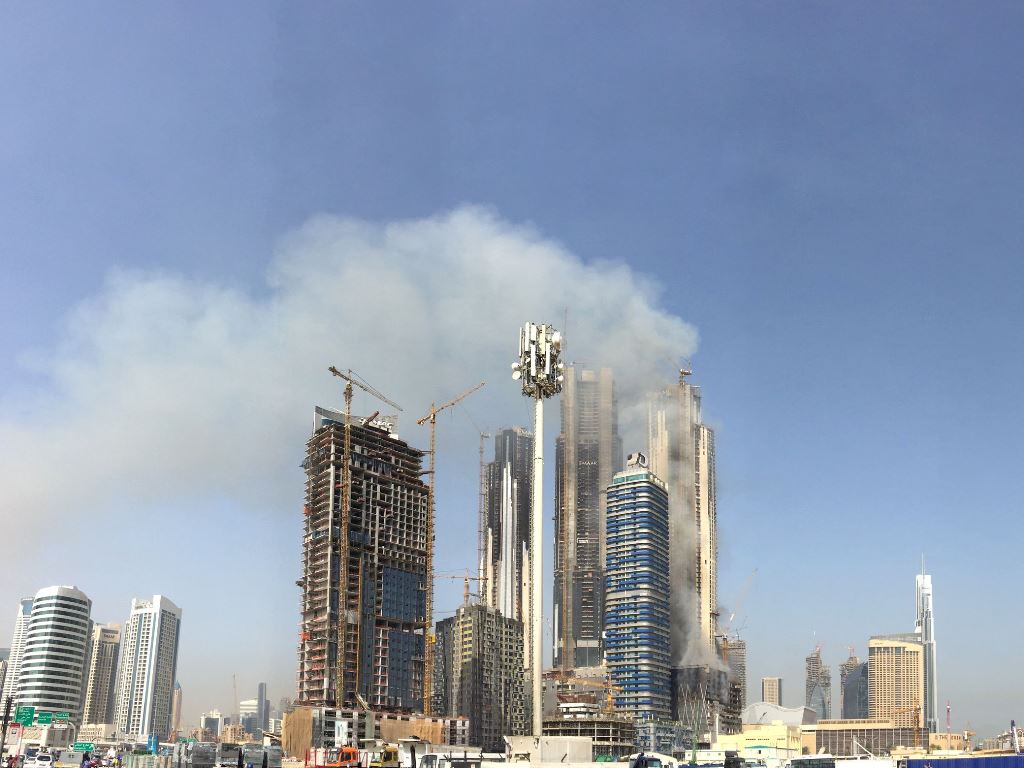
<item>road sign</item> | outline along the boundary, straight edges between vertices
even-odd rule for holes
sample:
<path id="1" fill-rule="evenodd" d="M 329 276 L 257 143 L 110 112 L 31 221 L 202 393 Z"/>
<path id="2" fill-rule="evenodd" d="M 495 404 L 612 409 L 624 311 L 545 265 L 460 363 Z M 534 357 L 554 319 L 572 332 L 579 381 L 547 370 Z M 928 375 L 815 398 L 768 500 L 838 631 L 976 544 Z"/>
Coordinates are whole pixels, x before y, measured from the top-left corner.
<path id="1" fill-rule="evenodd" d="M 68 728 L 68 723 L 65 721 L 54 721 L 51 726 L 54 730 L 63 730 Z"/>
<path id="2" fill-rule="evenodd" d="M 69 721 L 70 717 L 70 712 L 54 712 L 53 715 L 53 719 L 57 721 Z"/>
<path id="3" fill-rule="evenodd" d="M 52 723 L 53 719 L 53 713 L 49 711 L 38 711 L 36 721 L 40 725 L 48 725 Z"/>
<path id="4" fill-rule="evenodd" d="M 72 750 L 78 752 L 90 752 L 94 751 L 94 742 L 75 742 L 72 746 Z"/>
<path id="5" fill-rule="evenodd" d="M 31 726 L 33 723 L 35 712 L 35 706 L 20 706 L 16 708 L 15 721 L 25 726 Z"/>

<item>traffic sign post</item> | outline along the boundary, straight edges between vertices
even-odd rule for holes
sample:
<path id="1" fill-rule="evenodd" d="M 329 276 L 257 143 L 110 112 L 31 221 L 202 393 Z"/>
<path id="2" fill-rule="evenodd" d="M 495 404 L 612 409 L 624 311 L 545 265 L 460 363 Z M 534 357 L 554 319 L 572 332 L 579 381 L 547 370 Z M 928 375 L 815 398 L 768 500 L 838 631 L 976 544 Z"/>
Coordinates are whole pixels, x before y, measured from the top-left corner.
<path id="1" fill-rule="evenodd" d="M 39 711 L 37 715 L 36 721 L 38 725 L 50 725 L 53 721 L 53 712 L 47 711 Z"/>
<path id="2" fill-rule="evenodd" d="M 90 752 L 90 753 L 94 751 L 94 742 L 75 742 L 72 746 L 72 750 L 78 752 Z"/>
<path id="3" fill-rule="evenodd" d="M 32 727 L 35 713 L 35 706 L 20 706 L 16 708 L 15 721 L 26 727 Z"/>
<path id="4" fill-rule="evenodd" d="M 70 712 L 56 712 L 52 714 L 55 721 L 70 721 Z"/>

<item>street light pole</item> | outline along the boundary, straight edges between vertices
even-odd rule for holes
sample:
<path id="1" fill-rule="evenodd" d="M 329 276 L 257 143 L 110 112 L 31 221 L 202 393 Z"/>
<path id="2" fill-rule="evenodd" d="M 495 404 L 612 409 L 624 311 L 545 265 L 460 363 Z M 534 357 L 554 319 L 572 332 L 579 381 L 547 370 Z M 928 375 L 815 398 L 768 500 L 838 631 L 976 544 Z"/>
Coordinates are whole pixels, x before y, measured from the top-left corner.
<path id="1" fill-rule="evenodd" d="M 560 359 L 562 335 L 551 326 L 526 323 L 520 331 L 519 358 L 512 366 L 514 380 L 522 380 L 522 394 L 534 400 L 534 454 L 532 484 L 530 547 L 531 589 L 530 602 L 530 621 L 533 736 L 539 739 L 542 735 L 543 712 L 542 707 L 542 611 L 543 567 L 542 544 L 543 518 L 543 455 L 544 451 L 543 416 L 544 400 L 559 393 L 562 387 L 564 366 Z"/>

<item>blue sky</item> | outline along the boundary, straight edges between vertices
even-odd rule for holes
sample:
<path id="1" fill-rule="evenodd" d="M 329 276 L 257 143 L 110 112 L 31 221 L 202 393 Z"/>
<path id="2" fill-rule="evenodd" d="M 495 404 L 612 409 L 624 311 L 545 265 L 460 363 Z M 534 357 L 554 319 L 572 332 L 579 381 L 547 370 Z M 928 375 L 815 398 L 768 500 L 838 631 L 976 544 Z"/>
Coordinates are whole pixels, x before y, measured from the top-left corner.
<path id="1" fill-rule="evenodd" d="M 992 733 L 1020 715 L 1013 588 L 1021 578 L 1015 523 L 1022 496 L 1016 474 L 1024 415 L 1019 400 L 1024 177 L 1024 107 L 1018 49 L 1024 19 L 1018 4 L 877 3 L 450 5 L 379 8 L 366 4 L 109 5 L 99 7 L 12 5 L 0 9 L 0 260 L 0 439 L 12 443 L 40 413 L 87 410 L 102 397 L 81 379 L 97 370 L 117 381 L 100 334 L 121 348 L 188 350 L 196 326 L 175 326 L 175 319 L 203 316 L 211 293 L 235 307 L 241 325 L 261 302 L 276 307 L 275 261 L 312 217 L 324 214 L 386 224 L 446 215 L 466 204 L 483 206 L 515 240 L 527 231 L 598 270 L 618 264 L 661 289 L 650 305 L 696 328 L 695 379 L 704 387 L 706 416 L 718 427 L 720 597 L 728 606 L 755 567 L 758 572 L 738 620 L 749 643 L 749 687 L 763 675 L 783 675 L 786 704 L 802 700 L 803 658 L 818 641 L 834 666 L 852 644 L 863 657 L 869 635 L 911 628 L 914 574 L 924 552 L 934 577 L 941 699 L 952 701 L 953 725 Z M 73 581 L 93 596 L 100 620 L 124 620 L 132 596 L 165 592 L 185 610 L 181 677 L 188 715 L 230 702 L 230 663 L 248 688 L 265 677 L 275 699 L 293 687 L 301 476 L 296 473 L 309 411 L 295 408 L 296 442 L 279 450 L 282 488 L 295 488 L 294 503 L 242 496 L 211 472 L 162 478 L 175 492 L 143 490 L 108 465 L 106 493 L 85 499 L 51 473 L 46 482 L 60 512 L 39 516 L 28 496 L 0 497 L 0 513 L 17 569 L 0 583 L 0 606 L 53 581 Z M 444 501 L 450 510 L 475 507 L 475 439 L 465 424 L 451 433 Z M 338 397 L 332 382 L 278 371 L 279 385 L 308 405 Z M 272 618 L 264 635 L 237 651 L 230 616 L 255 611 Z M 53 428 L 23 466 L 52 469 L 66 456 Z M 118 411 L 108 400 L 90 424 L 106 424 L 104 450 L 139 450 L 119 444 Z M 113 311 L 126 296 L 167 313 L 133 337 L 135 310 Z M 438 562 L 460 568 L 460 539 L 439 543 Z M 438 608 L 457 603 L 460 585 L 440 586 Z M 173 428 L 176 412 L 159 407 L 153 430 Z M 374 384 L 388 393 L 398 388 L 382 366 Z M 452 380 L 475 383 L 478 372 L 469 365 Z M 237 420 L 261 420 L 241 399 Z M 223 373 L 241 380 L 246 370 L 233 360 Z"/>

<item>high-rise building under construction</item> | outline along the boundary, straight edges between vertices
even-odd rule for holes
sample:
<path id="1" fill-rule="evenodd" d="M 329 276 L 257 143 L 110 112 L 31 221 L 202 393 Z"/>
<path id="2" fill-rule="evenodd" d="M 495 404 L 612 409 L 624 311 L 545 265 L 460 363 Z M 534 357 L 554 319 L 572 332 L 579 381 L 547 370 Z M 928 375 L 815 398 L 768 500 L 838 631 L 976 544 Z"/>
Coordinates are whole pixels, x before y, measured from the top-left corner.
<path id="1" fill-rule="evenodd" d="M 561 405 L 561 430 L 556 442 L 556 501 L 553 600 L 554 664 L 564 669 L 601 664 L 603 655 L 601 638 L 604 626 L 603 606 L 607 503 L 605 491 L 615 474 L 622 469 L 622 443 L 619 436 L 617 405 L 613 375 L 610 369 L 592 370 L 566 366 Z"/>
<path id="2" fill-rule="evenodd" d="M 306 472 L 302 577 L 296 582 L 302 590 L 297 683 L 298 703 L 317 706 L 359 706 L 359 699 L 377 710 L 422 711 L 423 702 L 424 651 L 427 626 L 426 608 L 428 537 L 428 489 L 421 477 L 423 453 L 397 438 L 388 423 L 353 417 L 349 426 L 348 466 L 346 470 L 345 414 L 317 406 L 303 466 Z"/>
<path id="3" fill-rule="evenodd" d="M 805 706 L 815 711 L 820 719 L 830 719 L 832 698 L 831 691 L 831 672 L 828 666 L 823 662 L 819 645 L 814 650 L 806 659 Z"/>
<path id="4" fill-rule="evenodd" d="M 717 621 L 717 516 L 714 430 L 702 422 L 701 390 L 687 381 L 690 371 L 681 371 L 677 385 L 655 393 L 648 400 L 648 444 L 650 467 L 665 482 L 669 492 L 671 552 L 670 567 L 672 590 L 685 590 L 687 599 L 675 594 L 672 599 L 673 661 L 677 664 L 687 662 L 689 652 L 702 656 L 716 646 Z"/>

